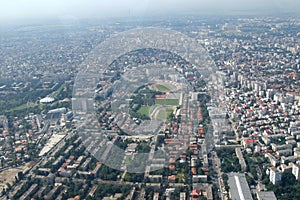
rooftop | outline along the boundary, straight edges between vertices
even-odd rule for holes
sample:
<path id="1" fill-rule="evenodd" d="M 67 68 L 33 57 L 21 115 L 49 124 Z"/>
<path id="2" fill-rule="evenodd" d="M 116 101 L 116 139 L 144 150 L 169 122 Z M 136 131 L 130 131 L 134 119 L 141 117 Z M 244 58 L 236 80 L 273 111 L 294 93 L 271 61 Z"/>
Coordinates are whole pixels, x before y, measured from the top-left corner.
<path id="1" fill-rule="evenodd" d="M 253 200 L 248 183 L 247 182 L 244 174 L 236 173 L 229 173 L 228 175 L 229 179 L 228 184 L 229 182 L 231 200 L 232 199 L 239 200 Z"/>
<path id="2" fill-rule="evenodd" d="M 270 191 L 266 191 L 268 192 L 258 192 L 257 195 L 258 200 L 277 200 L 276 196 L 275 196 L 274 192 Z"/>

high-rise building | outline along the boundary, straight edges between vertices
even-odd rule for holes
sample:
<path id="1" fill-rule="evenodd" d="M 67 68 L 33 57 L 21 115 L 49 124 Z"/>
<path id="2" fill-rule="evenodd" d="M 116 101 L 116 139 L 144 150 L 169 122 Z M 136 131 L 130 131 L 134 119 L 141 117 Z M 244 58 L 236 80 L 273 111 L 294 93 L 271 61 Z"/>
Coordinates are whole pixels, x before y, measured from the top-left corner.
<path id="1" fill-rule="evenodd" d="M 297 180 L 299 180 L 300 176 L 300 166 L 297 164 L 292 164 L 292 172 L 296 179 Z"/>
<path id="2" fill-rule="evenodd" d="M 270 174 L 269 178 L 270 182 L 271 182 L 275 185 L 279 183 L 281 181 L 282 173 L 278 170 L 275 168 L 270 168 Z"/>

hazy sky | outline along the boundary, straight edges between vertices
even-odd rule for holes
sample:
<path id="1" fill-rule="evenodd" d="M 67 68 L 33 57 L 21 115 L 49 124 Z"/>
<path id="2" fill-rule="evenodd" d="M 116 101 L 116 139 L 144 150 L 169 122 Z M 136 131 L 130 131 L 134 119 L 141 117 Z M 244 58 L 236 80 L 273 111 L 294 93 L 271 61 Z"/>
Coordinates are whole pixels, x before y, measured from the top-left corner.
<path id="1" fill-rule="evenodd" d="M 158 15 L 195 12 L 201 13 L 206 12 L 211 12 L 215 11 L 219 13 L 222 12 L 227 13 L 231 11 L 236 11 L 240 10 L 245 11 L 257 11 L 262 10 L 277 13 L 285 13 L 293 11 L 299 12 L 300 8 L 300 0 L 0 0 L 0 22 L 2 23 L 16 20 L 20 20 L 24 21 L 34 19 L 55 18 L 53 19 L 68 18 L 81 19 L 81 18 L 124 17 L 144 15 Z"/>

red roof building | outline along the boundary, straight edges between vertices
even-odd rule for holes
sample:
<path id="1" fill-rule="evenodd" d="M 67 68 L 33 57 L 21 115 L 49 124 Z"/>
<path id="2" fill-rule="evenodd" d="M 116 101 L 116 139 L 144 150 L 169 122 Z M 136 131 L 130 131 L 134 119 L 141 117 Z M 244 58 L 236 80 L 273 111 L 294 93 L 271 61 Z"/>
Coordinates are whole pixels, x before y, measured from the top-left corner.
<path id="1" fill-rule="evenodd" d="M 192 190 L 191 195 L 193 197 L 199 197 L 201 195 L 201 191 L 199 190 Z"/>
<path id="2" fill-rule="evenodd" d="M 192 167 L 194 168 L 191 168 L 191 171 L 194 176 L 195 174 L 196 176 L 197 172 L 196 168 Z"/>

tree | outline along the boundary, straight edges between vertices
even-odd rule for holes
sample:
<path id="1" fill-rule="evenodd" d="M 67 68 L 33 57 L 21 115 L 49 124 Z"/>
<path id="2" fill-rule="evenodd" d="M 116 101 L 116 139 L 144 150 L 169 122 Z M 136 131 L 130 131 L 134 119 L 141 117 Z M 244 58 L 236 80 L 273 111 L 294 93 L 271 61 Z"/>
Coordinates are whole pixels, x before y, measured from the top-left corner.
<path id="1" fill-rule="evenodd" d="M 222 173 L 222 178 L 225 186 L 225 190 L 228 191 L 229 191 L 230 187 L 229 189 L 228 180 L 228 175 L 224 173 L 223 175 Z"/>

